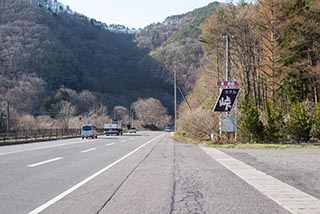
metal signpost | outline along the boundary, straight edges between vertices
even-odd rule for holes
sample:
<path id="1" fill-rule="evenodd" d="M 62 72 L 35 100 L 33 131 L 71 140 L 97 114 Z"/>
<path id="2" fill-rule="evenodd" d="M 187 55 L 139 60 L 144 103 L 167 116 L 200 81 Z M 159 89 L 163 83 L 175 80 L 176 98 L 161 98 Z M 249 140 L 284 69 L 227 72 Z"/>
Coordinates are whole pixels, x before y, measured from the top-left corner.
<path id="1" fill-rule="evenodd" d="M 235 101 L 237 97 L 238 93 L 240 89 L 236 88 L 225 88 L 224 90 L 223 88 L 218 99 L 216 103 L 215 107 L 213 111 L 216 112 L 230 112 Z"/>
<path id="2" fill-rule="evenodd" d="M 231 115 L 229 114 L 232 109 L 233 105 L 235 104 L 237 108 L 237 97 L 239 93 L 240 89 L 238 88 L 223 88 L 220 93 L 220 95 L 217 101 L 213 110 L 215 112 L 225 112 L 228 114 L 222 115 L 221 115 L 219 123 L 220 129 L 220 138 L 222 134 L 222 132 L 231 133 L 235 133 L 235 141 L 236 139 L 236 116 Z M 237 109 L 236 110 L 236 115 L 237 113 Z"/>
<path id="3" fill-rule="evenodd" d="M 222 37 L 226 39 L 226 80 L 224 81 L 217 81 L 217 85 L 220 89 L 220 95 L 213 110 L 215 112 L 224 112 L 225 114 L 221 116 L 219 121 L 220 131 L 220 138 L 222 138 L 222 132 L 230 133 L 234 133 L 235 139 L 236 141 L 237 136 L 236 131 L 237 109 L 237 97 L 240 89 L 236 87 L 239 87 L 239 83 L 236 81 L 229 81 L 230 75 L 230 54 L 229 50 L 231 41 L 231 39 L 235 37 L 232 35 L 226 35 Z M 230 112 L 232 108 L 234 103 L 235 103 L 235 116 L 231 115 Z M 229 134 L 228 137 L 229 139 Z"/>

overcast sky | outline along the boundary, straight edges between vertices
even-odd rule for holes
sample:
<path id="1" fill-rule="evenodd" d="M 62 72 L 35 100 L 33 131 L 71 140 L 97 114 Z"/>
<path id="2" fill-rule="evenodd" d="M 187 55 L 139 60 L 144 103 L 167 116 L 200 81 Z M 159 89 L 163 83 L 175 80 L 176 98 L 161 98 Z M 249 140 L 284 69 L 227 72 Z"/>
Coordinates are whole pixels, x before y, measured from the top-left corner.
<path id="1" fill-rule="evenodd" d="M 69 5 L 72 10 L 84 14 L 90 18 L 94 18 L 107 24 L 121 24 L 131 28 L 142 28 L 149 24 L 156 22 L 161 22 L 165 20 L 165 18 L 171 15 L 176 15 L 192 11 L 193 9 L 205 6 L 214 1 L 215 0 L 57 0 L 65 5 Z"/>

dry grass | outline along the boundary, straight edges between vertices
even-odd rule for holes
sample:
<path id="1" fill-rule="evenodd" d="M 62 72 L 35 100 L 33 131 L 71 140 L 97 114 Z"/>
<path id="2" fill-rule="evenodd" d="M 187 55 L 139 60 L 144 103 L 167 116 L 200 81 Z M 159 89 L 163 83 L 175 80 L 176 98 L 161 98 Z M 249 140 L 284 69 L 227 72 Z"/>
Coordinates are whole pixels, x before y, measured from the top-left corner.
<path id="1" fill-rule="evenodd" d="M 174 135 L 175 140 L 182 141 L 182 142 L 210 147 L 216 148 L 235 149 L 300 149 L 298 148 L 305 149 L 320 149 L 320 144 L 318 143 L 305 143 L 299 144 L 291 143 L 275 144 L 265 143 L 267 144 L 251 143 L 242 143 L 234 144 L 236 143 L 222 144 L 216 144 L 209 141 L 202 141 L 200 142 L 183 136 L 176 133 Z"/>

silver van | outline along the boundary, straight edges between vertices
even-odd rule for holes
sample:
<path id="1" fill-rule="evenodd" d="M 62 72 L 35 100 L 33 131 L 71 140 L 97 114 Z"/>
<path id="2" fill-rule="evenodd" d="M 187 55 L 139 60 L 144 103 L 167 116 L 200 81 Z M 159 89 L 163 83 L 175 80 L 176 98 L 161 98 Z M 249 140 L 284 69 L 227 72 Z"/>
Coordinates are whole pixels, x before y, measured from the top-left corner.
<path id="1" fill-rule="evenodd" d="M 82 139 L 87 138 L 97 138 L 97 135 L 96 130 L 94 126 L 95 125 L 89 124 L 85 124 L 81 126 L 81 135 Z"/>

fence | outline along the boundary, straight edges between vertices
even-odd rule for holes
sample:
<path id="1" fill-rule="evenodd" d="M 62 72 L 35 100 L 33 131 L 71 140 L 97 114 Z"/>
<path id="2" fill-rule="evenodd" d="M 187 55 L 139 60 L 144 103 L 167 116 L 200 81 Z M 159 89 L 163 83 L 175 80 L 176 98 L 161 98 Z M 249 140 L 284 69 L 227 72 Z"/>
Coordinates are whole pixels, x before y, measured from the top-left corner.
<path id="1" fill-rule="evenodd" d="M 33 129 L 29 130 L 10 130 L 8 131 L 4 130 L 0 130 L 0 143 L 9 143 L 22 142 L 31 141 L 44 140 L 59 139 L 63 138 L 80 136 L 80 129 Z"/>

